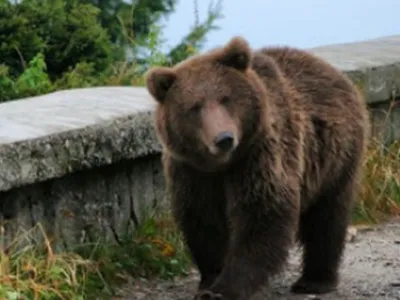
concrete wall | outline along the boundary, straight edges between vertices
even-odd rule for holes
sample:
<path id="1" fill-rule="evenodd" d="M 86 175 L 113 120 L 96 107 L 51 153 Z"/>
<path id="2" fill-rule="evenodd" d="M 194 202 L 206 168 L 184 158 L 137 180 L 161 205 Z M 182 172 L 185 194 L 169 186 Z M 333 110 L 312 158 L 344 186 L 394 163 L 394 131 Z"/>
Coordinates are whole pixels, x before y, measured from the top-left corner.
<path id="1" fill-rule="evenodd" d="M 39 221 L 58 247 L 68 247 L 75 244 L 102 238 L 113 241 L 123 238 L 124 234 L 135 228 L 142 220 L 145 210 L 152 209 L 157 203 L 161 203 L 164 196 L 164 180 L 159 160 L 160 148 L 154 132 L 152 114 L 155 104 L 144 88 L 126 87 L 102 87 L 97 88 L 70 90 L 0 104 L 0 215 L 6 235 L 10 239 L 22 229 L 27 230 Z M 381 137 L 384 144 L 400 138 L 400 105 L 396 100 L 400 95 L 400 35 L 357 43 L 325 46 L 310 50 L 346 72 L 363 92 L 370 109 L 373 122 L 373 135 Z M 389 108 L 393 112 L 388 116 Z"/>

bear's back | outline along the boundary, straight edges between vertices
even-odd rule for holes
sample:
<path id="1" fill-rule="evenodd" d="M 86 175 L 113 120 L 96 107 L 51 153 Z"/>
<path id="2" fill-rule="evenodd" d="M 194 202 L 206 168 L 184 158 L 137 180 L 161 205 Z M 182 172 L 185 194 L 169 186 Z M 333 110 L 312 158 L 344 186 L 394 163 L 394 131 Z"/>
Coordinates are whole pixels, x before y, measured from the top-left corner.
<path id="1" fill-rule="evenodd" d="M 295 90 L 302 96 L 299 105 L 312 115 L 317 115 L 321 117 L 325 113 L 332 116 L 337 112 L 337 117 L 343 117 L 349 113 L 354 117 L 364 119 L 365 105 L 356 88 L 348 77 L 329 63 L 309 52 L 299 49 L 287 47 L 271 47 L 261 49 L 257 52 L 268 56 L 274 59 L 284 76 Z"/>
<path id="2" fill-rule="evenodd" d="M 297 92 L 297 97 L 289 99 L 292 112 L 303 114 L 305 118 L 304 128 L 305 174 L 303 185 L 303 195 L 307 198 L 311 198 L 320 190 L 321 186 L 336 178 L 349 163 L 362 152 L 365 145 L 369 129 L 369 120 L 366 104 L 355 86 L 347 76 L 327 62 L 306 51 L 285 47 L 263 48 L 256 55 L 261 53 L 273 58 L 290 87 Z M 257 65 L 253 65 L 254 69 L 257 73 Z M 301 203 L 306 206 L 306 201 Z"/>

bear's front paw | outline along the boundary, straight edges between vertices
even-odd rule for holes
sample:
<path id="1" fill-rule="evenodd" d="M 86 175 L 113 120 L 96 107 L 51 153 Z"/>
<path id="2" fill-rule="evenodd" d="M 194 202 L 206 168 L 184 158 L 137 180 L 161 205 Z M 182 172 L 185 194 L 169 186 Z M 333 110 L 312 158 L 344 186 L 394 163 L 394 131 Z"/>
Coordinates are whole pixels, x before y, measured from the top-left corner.
<path id="1" fill-rule="evenodd" d="M 323 294 L 332 292 L 336 289 L 337 285 L 336 281 L 333 280 L 317 281 L 308 280 L 304 278 L 300 278 L 299 280 L 292 285 L 291 289 L 292 293 L 301 294 Z"/>
<path id="2" fill-rule="evenodd" d="M 213 292 L 206 290 L 202 290 L 204 291 L 200 291 L 195 295 L 194 300 L 222 300 L 224 299 L 222 295 L 222 294 L 217 293 L 213 293 Z"/>

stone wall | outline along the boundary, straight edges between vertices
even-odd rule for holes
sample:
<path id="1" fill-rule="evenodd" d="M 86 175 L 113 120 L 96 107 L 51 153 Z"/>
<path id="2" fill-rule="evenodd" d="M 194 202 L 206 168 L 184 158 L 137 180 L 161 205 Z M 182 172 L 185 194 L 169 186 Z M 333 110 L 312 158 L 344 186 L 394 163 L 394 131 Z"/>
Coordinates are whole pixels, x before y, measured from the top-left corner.
<path id="1" fill-rule="evenodd" d="M 131 160 L 125 159 L 116 163 L 87 170 L 74 172 L 61 177 L 27 185 L 1 193 L 1 207 L 2 217 L 13 222 L 6 222 L 5 229 L 7 242 L 11 241 L 22 231 L 33 227 L 39 222 L 46 230 L 46 236 L 52 239 L 55 247 L 59 249 L 70 248 L 79 243 L 96 243 L 100 237 L 106 241 L 117 242 L 121 241 L 140 224 L 147 215 L 158 203 L 162 203 L 164 182 L 158 155 L 151 155 Z M 33 230 L 29 237 L 37 241 L 42 241 L 44 236 L 40 230 Z"/>
<path id="2" fill-rule="evenodd" d="M 26 230 L 39 222 L 58 247 L 63 248 L 87 241 L 96 241 L 100 238 L 117 241 L 141 222 L 148 210 L 152 210 L 156 204 L 164 203 L 164 180 L 160 163 L 160 146 L 155 136 L 152 113 L 155 104 L 144 88 L 130 87 L 100 87 L 96 88 L 69 90 L 0 104 L 0 212 L 1 221 L 6 237 L 11 239 L 22 230 Z M 347 73 L 363 92 L 370 109 L 373 122 L 373 135 L 381 137 L 384 144 L 400 138 L 400 106 L 398 100 L 400 96 L 400 35 L 356 43 L 326 46 L 310 49 L 316 54 L 324 58 Z"/>

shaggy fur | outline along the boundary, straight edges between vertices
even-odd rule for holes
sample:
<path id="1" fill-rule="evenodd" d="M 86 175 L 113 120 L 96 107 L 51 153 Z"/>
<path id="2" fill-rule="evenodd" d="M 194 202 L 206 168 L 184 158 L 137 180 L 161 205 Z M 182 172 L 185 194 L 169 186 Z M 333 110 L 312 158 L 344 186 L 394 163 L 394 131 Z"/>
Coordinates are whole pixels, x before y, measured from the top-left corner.
<path id="1" fill-rule="evenodd" d="M 308 52 L 287 47 L 252 50 L 243 38 L 235 37 L 226 46 L 190 58 L 171 68 L 159 67 L 151 69 L 147 76 L 147 89 L 158 103 L 156 111 L 156 130 L 163 149 L 163 162 L 169 193 L 172 198 L 174 216 L 184 234 L 188 246 L 202 277 L 195 299 L 247 300 L 264 285 L 268 283 L 269 278 L 282 270 L 291 247 L 297 238 L 304 247 L 302 275 L 292 287 L 294 293 L 328 293 L 337 287 L 338 271 L 345 243 L 346 232 L 369 129 L 369 119 L 364 101 L 349 79 L 341 72 Z"/>

